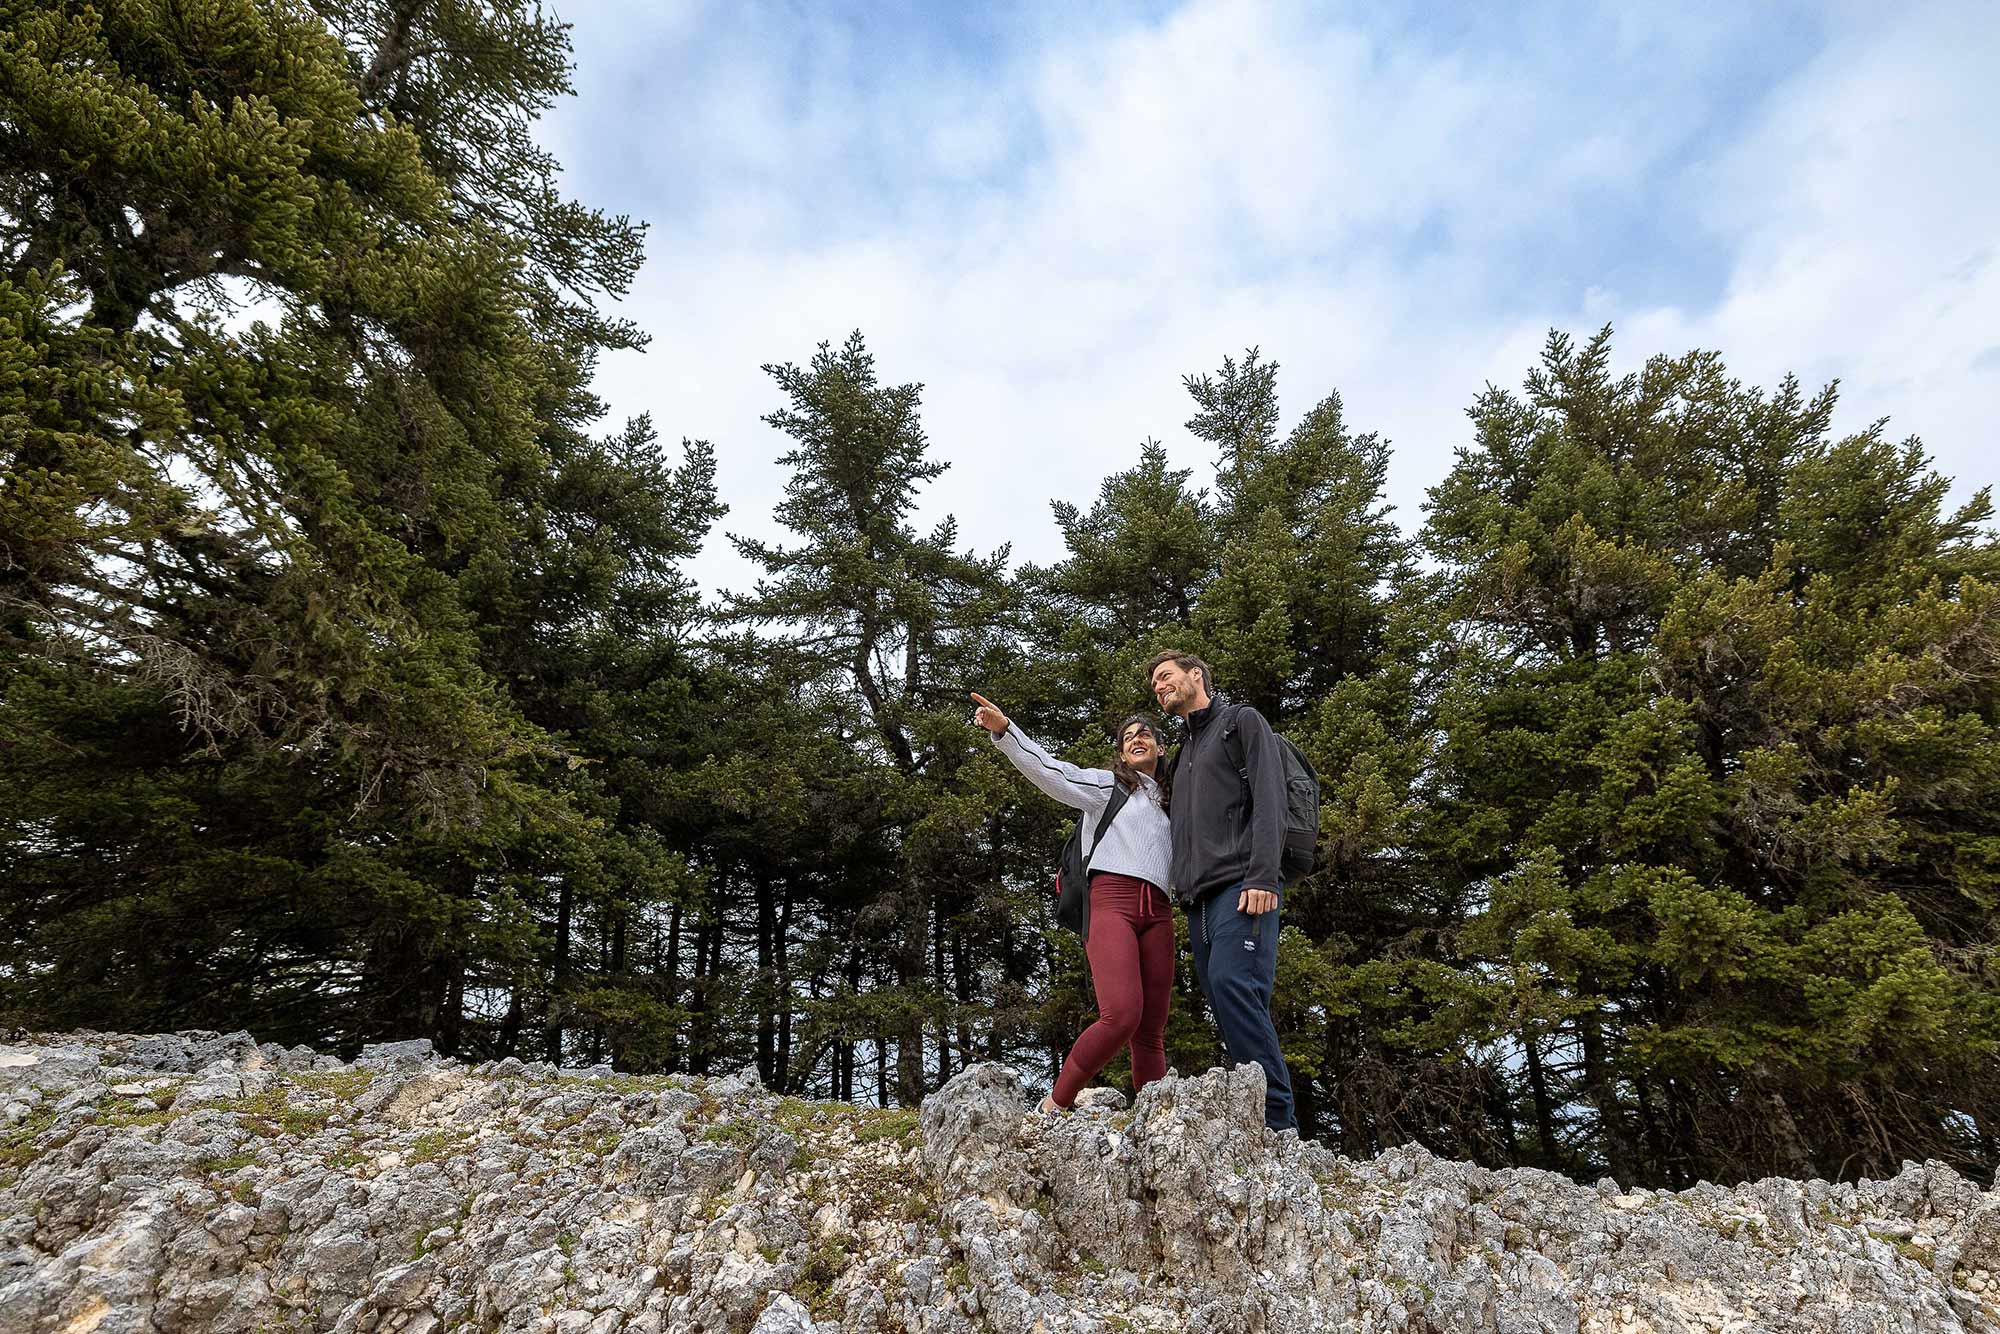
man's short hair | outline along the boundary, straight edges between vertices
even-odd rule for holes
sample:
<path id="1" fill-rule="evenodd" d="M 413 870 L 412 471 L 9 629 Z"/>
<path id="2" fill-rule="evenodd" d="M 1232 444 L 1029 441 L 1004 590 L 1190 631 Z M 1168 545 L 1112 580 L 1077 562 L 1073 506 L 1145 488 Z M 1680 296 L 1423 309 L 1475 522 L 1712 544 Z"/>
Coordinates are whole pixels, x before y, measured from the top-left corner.
<path id="1" fill-rule="evenodd" d="M 1161 663 L 1171 661 L 1184 672 L 1199 672 L 1204 690 L 1212 693 L 1214 688 L 1212 668 L 1203 659 L 1192 654 L 1176 650 L 1168 650 L 1156 654 L 1147 664 L 1145 670 L 1146 681 L 1150 687 L 1153 674 Z"/>

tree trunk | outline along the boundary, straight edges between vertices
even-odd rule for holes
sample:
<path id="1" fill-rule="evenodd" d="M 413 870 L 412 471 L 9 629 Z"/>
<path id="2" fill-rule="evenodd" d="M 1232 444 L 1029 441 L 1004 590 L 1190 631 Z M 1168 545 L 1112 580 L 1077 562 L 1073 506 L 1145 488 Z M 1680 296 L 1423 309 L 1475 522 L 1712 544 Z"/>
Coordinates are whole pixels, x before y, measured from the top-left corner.
<path id="1" fill-rule="evenodd" d="M 1023 961 L 1027 951 L 1019 947 L 1017 931 L 1009 924 L 1001 929 L 998 947 L 1003 978 L 1009 981 L 1018 981 L 1028 973 L 1030 967 Z M 1005 882 L 1006 866 L 1001 839 L 1003 824 L 997 813 L 989 819 L 987 841 L 991 854 L 989 883 L 997 887 Z M 985 1055 L 988 1060 L 1001 1060 L 1006 1050 L 1001 1024 L 989 1023 L 986 1036 Z M 965 997 L 970 998 L 971 984 L 968 976 Z"/>
<path id="2" fill-rule="evenodd" d="M 776 1089 L 789 1090 L 792 1038 L 792 981 L 790 969 L 789 933 L 794 907 L 792 885 L 788 878 L 784 883 L 777 925 L 775 945 L 777 959 L 776 1002 L 778 1017 L 777 1048 L 775 1058 Z"/>
<path id="3" fill-rule="evenodd" d="M 723 1027 L 717 1011 L 717 1002 L 720 997 L 720 975 L 725 938 L 725 923 L 718 908 L 716 916 L 705 928 L 709 951 L 703 985 L 704 1008 L 700 1034 L 702 1043 L 701 1063 L 697 1073 L 705 1075 L 711 1073 L 716 1056 L 720 1054 L 723 1043 Z"/>
<path id="4" fill-rule="evenodd" d="M 952 992 L 958 1003 L 957 1046 L 963 1060 L 970 1061 L 976 1049 L 974 1032 L 968 1016 L 972 1013 L 973 993 L 966 938 L 963 930 L 955 930 L 952 934 L 951 960 L 952 966 Z"/>
<path id="5" fill-rule="evenodd" d="M 1767 1116 L 1766 1126 L 1774 1144 L 1777 1156 L 1776 1165 L 1781 1172 L 1801 1180 L 1816 1178 L 1820 1175 L 1780 1086 L 1767 1067 L 1760 1060 L 1751 1067 L 1751 1084 L 1756 1094 L 1753 1104 L 1762 1103 L 1761 1111 Z"/>
<path id="6" fill-rule="evenodd" d="M 683 908 L 677 899 L 670 904 L 666 956 L 666 972 L 665 991 L 667 1004 L 670 1009 L 679 1008 L 681 991 L 680 956 Z M 681 1031 L 685 1025 L 677 1020 L 668 1035 L 666 1065 L 667 1073 L 678 1073 L 681 1068 Z"/>
<path id="7" fill-rule="evenodd" d="M 1402 1089 L 1392 1087 L 1384 1076 L 1394 1069 L 1386 1048 L 1371 1026 L 1359 1029 L 1367 1057 L 1368 1067 L 1375 1074 L 1368 1080 L 1371 1094 L 1370 1129 L 1376 1143 L 1385 1147 L 1396 1147 L 1411 1141 L 1411 1136 L 1404 1126 L 1399 1114 L 1402 1098 Z"/>
<path id="8" fill-rule="evenodd" d="M 630 909 L 621 903 L 612 908 L 608 963 L 606 972 L 607 980 L 613 985 L 622 987 L 626 984 L 630 970 L 628 951 Z M 630 1042 L 627 1036 L 612 1036 L 607 1033 L 607 1039 L 614 1068 L 624 1070 L 630 1068 Z M 598 1032 L 606 1033 L 601 1025 Z"/>
<path id="9" fill-rule="evenodd" d="M 570 976 L 571 923 L 573 907 L 573 889 L 571 880 L 566 876 L 561 881 L 558 896 L 557 916 L 545 1041 L 546 1060 L 560 1067 L 562 1060 L 568 989 Z"/>
<path id="10" fill-rule="evenodd" d="M 1534 1102 L 1537 1137 L 1540 1160 L 1536 1165 L 1546 1170 L 1557 1171 L 1559 1158 L 1554 1132 L 1555 1113 L 1536 1037 L 1530 1030 L 1524 1029 L 1522 1033 L 1531 1093 Z"/>
<path id="11" fill-rule="evenodd" d="M 941 911 L 931 936 L 931 990 L 939 997 L 954 994 L 946 967 L 945 935 L 946 931 Z M 940 1011 L 937 1026 L 938 1037 L 937 1050 L 936 1086 L 941 1087 L 952 1075 L 952 1034 L 948 1016 Z"/>
<path id="12" fill-rule="evenodd" d="M 1351 1062 L 1346 1054 L 1350 1047 L 1345 1031 L 1352 1021 L 1330 1018 L 1325 1032 L 1323 1064 L 1331 1091 L 1331 1117 L 1338 1125 L 1341 1150 L 1347 1157 L 1359 1160 L 1369 1156 L 1354 1092 L 1354 1081 L 1351 1076 Z"/>
<path id="13" fill-rule="evenodd" d="M 1518 1133 L 1513 1112 L 1511 1091 L 1501 1071 L 1486 1067 L 1485 1078 L 1489 1120 L 1499 1130 L 1498 1141 L 1505 1148 L 1502 1153 L 1485 1155 L 1493 1160 L 1481 1164 L 1497 1168 L 1516 1166 L 1518 1159 Z"/>
<path id="14" fill-rule="evenodd" d="M 1295 1107 L 1299 1135 L 1303 1139 L 1317 1139 L 1320 1133 L 1320 1102 L 1318 1090 L 1318 1082 L 1315 1077 L 1295 1074 L 1293 1080 Z"/>
<path id="15" fill-rule="evenodd" d="M 1654 1109 L 1650 1085 L 1643 1073 L 1634 1079 L 1643 1138 L 1652 1161 L 1649 1180 L 1672 1185 L 1673 1174 L 1666 1145 Z"/>
<path id="16" fill-rule="evenodd" d="M 1702 1137 L 1697 1126 L 1693 1100 L 1681 1080 L 1663 1076 L 1664 1117 L 1669 1128 L 1680 1186 L 1684 1189 L 1705 1173 L 1708 1156 L 1702 1150 Z"/>
<path id="17" fill-rule="evenodd" d="M 1635 1157 L 1622 1106 L 1618 1098 L 1609 1066 L 1598 1015 L 1594 1012 L 1579 1017 L 1578 1027 L 1583 1056 L 1586 1096 L 1597 1111 L 1608 1172 L 1624 1186 L 1637 1181 Z M 1590 989 L 1586 978 L 1583 989 Z"/>
<path id="18" fill-rule="evenodd" d="M 451 951 L 442 962 L 445 979 L 445 994 L 438 1018 L 438 1035 L 437 1048 L 442 1055 L 457 1057 L 460 1053 L 463 1040 L 465 963 L 457 951 Z"/>
<path id="19" fill-rule="evenodd" d="M 757 1013 L 756 1062 L 760 1081 L 767 1088 L 777 1087 L 776 1039 L 773 995 L 774 991 L 777 915 L 772 883 L 767 869 L 760 867 L 755 874 L 757 910 L 756 944 L 757 956 Z"/>
<path id="20" fill-rule="evenodd" d="M 522 999 L 523 988 L 519 977 L 510 980 L 508 1009 L 503 1019 L 500 1031 L 497 1057 L 504 1058 L 517 1055 L 524 1018 Z"/>
<path id="21" fill-rule="evenodd" d="M 592 1025 L 589 1031 L 588 1065 L 596 1066 L 604 1062 L 606 1039 L 606 1028 L 600 1019 Z M 597 970 L 597 975 L 600 979 L 608 975 L 611 955 L 611 942 L 609 933 L 600 931 Z"/>
<path id="22" fill-rule="evenodd" d="M 850 1102 L 855 1101 L 854 1082 L 858 1062 L 855 1042 L 850 1032 L 843 1034 L 840 1046 L 843 1056 L 840 1100 Z M 860 987 L 862 961 L 858 948 L 850 948 L 845 971 L 846 994 L 850 996 L 857 995 Z"/>
<path id="23" fill-rule="evenodd" d="M 387 29 L 361 81 L 361 95 L 370 105 L 374 105 L 407 62 L 409 33 L 416 14 L 424 8 L 423 0 L 400 0 L 391 9 Z"/>
<path id="24" fill-rule="evenodd" d="M 930 910 L 929 886 L 906 874 L 901 947 L 898 952 L 898 970 L 907 1008 L 897 1041 L 897 1095 L 902 1106 L 917 1106 L 925 1092 L 924 1052 L 926 1008 L 919 1001 L 926 984 Z"/>
<path id="25" fill-rule="evenodd" d="M 697 1075 L 707 1074 L 708 1062 L 708 1015 L 711 991 L 709 968 L 710 951 L 708 937 L 711 927 L 706 921 L 698 921 L 694 930 L 695 970 L 691 987 L 689 1035 L 689 1071 Z"/>

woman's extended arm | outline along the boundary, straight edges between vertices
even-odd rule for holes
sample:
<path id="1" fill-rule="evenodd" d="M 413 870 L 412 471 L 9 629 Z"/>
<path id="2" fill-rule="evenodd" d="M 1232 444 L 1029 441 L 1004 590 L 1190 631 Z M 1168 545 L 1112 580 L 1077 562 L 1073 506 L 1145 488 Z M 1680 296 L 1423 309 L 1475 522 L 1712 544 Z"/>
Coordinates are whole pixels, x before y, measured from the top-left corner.
<path id="1" fill-rule="evenodd" d="M 1109 770 L 1084 768 L 1056 759 L 1012 724 L 1001 712 L 982 697 L 975 694 L 971 696 L 980 706 L 976 721 L 987 730 L 997 748 L 1038 788 L 1064 804 L 1085 811 L 1100 810 L 1108 803 L 1117 782 Z"/>

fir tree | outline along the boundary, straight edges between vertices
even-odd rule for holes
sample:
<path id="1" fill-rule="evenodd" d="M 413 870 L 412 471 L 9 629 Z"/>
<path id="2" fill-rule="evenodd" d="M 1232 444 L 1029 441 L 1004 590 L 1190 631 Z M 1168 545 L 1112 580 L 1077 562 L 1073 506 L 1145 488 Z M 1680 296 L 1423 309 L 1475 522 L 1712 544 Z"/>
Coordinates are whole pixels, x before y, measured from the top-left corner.
<path id="1" fill-rule="evenodd" d="M 766 571 L 752 592 L 732 600 L 737 620 L 780 627 L 795 638 L 792 661 L 810 681 L 836 680 L 859 695 L 868 729 L 855 740 L 900 775 L 906 812 L 900 833 L 901 865 L 876 915 L 896 963 L 896 986 L 875 1000 L 893 1007 L 883 1025 L 897 1046 L 896 1097 L 913 1104 L 926 1089 L 926 1034 L 943 1043 L 949 1006 L 931 983 L 935 884 L 962 875 L 965 847 L 942 792 L 970 747 L 962 703 L 968 682 L 984 675 L 1000 646 L 998 617 L 1006 606 L 1005 549 L 986 559 L 955 550 L 956 525 L 949 517 L 923 535 L 909 523 L 918 490 L 947 466 L 930 458 L 918 413 L 920 386 L 883 386 L 858 331 L 837 350 L 824 343 L 808 366 L 766 366 L 788 402 L 765 419 L 797 442 L 781 461 L 794 469 L 776 517 L 801 540 L 791 547 L 738 537 L 736 547 Z"/>
<path id="2" fill-rule="evenodd" d="M 1440 715 L 1445 742 L 1424 838 L 1480 910 L 1464 933 L 1483 998 L 1466 1003 L 1473 1036 L 1511 1038 L 1522 1055 L 1530 1156 L 1563 1169 L 1679 1183 L 1700 1175 L 1890 1171 L 1902 1156 L 1938 1156 L 1970 1165 L 1989 1155 L 2000 998 L 1971 959 L 1993 941 L 1978 848 L 1990 831 L 1991 687 L 1994 562 L 1986 493 L 1952 513 L 1915 442 L 1893 447 L 1874 428 L 1841 441 L 1830 437 L 1831 391 L 1807 400 L 1789 380 L 1771 397 L 1730 381 L 1713 355 L 1653 359 L 1637 376 L 1610 376 L 1608 331 L 1579 347 L 1556 335 L 1522 397 L 1490 391 L 1474 410 L 1478 443 L 1434 494 L 1428 542 L 1452 574 L 1461 635 Z M 1580 1126 L 1563 1109 L 1578 1101 L 1591 1110 Z"/>
<path id="3" fill-rule="evenodd" d="M 424 1033 L 458 1044 L 467 983 L 540 994 L 542 892 L 574 873 L 644 883 L 639 846 L 605 838 L 603 794 L 573 777 L 576 685 L 541 693 L 521 683 L 598 671 L 576 622 L 601 614 L 634 628 L 686 617 L 688 592 L 667 570 L 698 543 L 715 500 L 703 452 L 664 476 L 643 433 L 592 442 L 587 372 L 598 347 L 632 338 L 590 313 L 592 295 L 620 291 L 637 260 L 637 230 L 562 202 L 552 161 L 525 137 L 532 116 L 568 86 L 563 29 L 519 8 L 408 3 L 336 12 L 337 34 L 311 12 L 228 1 L 193 14 L 142 7 L 13 6 L 0 33 L 0 272 L 8 485 L 0 493 L 0 595 L 9 804 L 7 925 L 21 968 L 0 1004 L 46 1023 L 255 1026 L 267 1037 L 323 1041 Z M 550 529 L 573 512 L 597 535 L 592 553 Z M 475 1038 L 511 1045 L 521 1025 L 511 1010 Z"/>

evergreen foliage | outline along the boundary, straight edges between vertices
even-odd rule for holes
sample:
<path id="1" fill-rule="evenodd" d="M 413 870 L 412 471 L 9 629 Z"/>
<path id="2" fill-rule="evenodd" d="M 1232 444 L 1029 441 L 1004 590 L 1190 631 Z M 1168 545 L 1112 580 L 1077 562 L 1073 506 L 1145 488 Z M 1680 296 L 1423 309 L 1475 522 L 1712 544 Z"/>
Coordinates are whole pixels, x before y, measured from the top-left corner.
<path id="1" fill-rule="evenodd" d="M 1992 1164 L 1999 1020 L 1992 883 L 1997 548 L 1986 491 L 1953 513 L 1917 442 L 1889 443 L 1876 426 L 1844 440 L 1831 437 L 1832 391 L 1807 399 L 1789 379 L 1769 397 L 1729 380 L 1715 355 L 1652 359 L 1638 375 L 1610 376 L 1608 330 L 1579 346 L 1555 335 L 1520 396 L 1490 390 L 1474 408 L 1476 444 L 1434 493 L 1427 542 L 1449 572 L 1456 640 L 1438 711 L 1441 747 L 1426 804 L 1429 854 L 1471 911 L 1463 936 L 1481 971 L 1466 1010 L 1470 1035 L 1520 1051 L 1529 1081 L 1522 1112 L 1538 1159 L 1572 1172 L 1601 1161 L 1618 1177 L 1686 1182 L 1702 1175 L 1885 1173 L 1906 1157 Z"/>
<path id="2" fill-rule="evenodd" d="M 732 600 L 734 619 L 788 630 L 784 657 L 801 687 L 855 693 L 861 705 L 845 735 L 894 776 L 883 832 L 898 854 L 861 918 L 875 948 L 892 962 L 892 981 L 870 991 L 865 1005 L 876 1021 L 877 1046 L 892 1040 L 896 1053 L 895 1096 L 913 1104 L 925 1091 L 927 1041 L 950 1063 L 952 992 L 931 963 L 954 936 L 974 927 L 980 888 L 999 891 L 991 866 L 969 835 L 984 823 L 981 805 L 960 783 L 974 741 L 964 724 L 965 681 L 984 677 L 998 660 L 1010 597 L 1004 575 L 1006 548 L 986 558 L 955 551 L 956 525 L 950 518 L 921 535 L 907 521 L 920 487 L 947 466 L 931 459 L 918 415 L 920 385 L 883 386 L 858 331 L 837 350 L 823 343 L 809 366 L 766 366 L 787 402 L 765 419 L 797 443 L 780 461 L 794 469 L 776 517 L 803 540 L 793 548 L 737 537 L 736 548 L 767 571 L 752 593 Z"/>
<path id="3" fill-rule="evenodd" d="M 1986 491 L 1953 510 L 1918 441 L 1833 433 L 1834 392 L 1743 387 L 1707 352 L 1612 375 L 1610 335 L 1552 338 L 1520 390 L 1480 393 L 1458 461 L 1407 533 L 1383 502 L 1391 449 L 1327 392 L 1287 427 L 1276 364 L 1253 349 L 1183 383 L 1215 472 L 1176 469 L 1153 440 L 1085 506 L 1053 502 L 1063 558 L 1017 568 L 913 517 L 943 467 L 923 430 L 920 386 L 885 382 L 860 334 L 769 371 L 789 475 L 778 541 L 732 539 L 762 575 L 712 606 L 684 572 L 725 512 L 706 442 L 663 448 L 647 418 L 607 431 L 590 383 L 598 353 L 644 339 L 606 311 L 639 264 L 640 227 L 565 198 L 533 122 L 570 84 L 567 29 L 528 5 L 437 1 L 0 4 L 0 1022 L 41 1027 L 246 1028 L 287 1043 L 430 1036 L 448 1051 L 715 1073 L 750 1067 L 778 1090 L 909 1104 L 976 1059 L 1052 1072 L 1093 1009 L 1081 950 L 1053 927 L 1047 888 L 1068 813 L 1032 793 L 966 722 L 974 688 L 1078 762 L 1107 763 L 1116 722 L 1149 704 L 1140 669 L 1160 647 L 1191 648 L 1308 753 L 1325 782 L 1319 865 L 1286 893 L 1276 1009 L 1306 1131 L 1356 1155 L 1414 1139 L 1451 1155 L 1664 1185 L 1777 1173 L 1857 1177 L 1930 1156 L 1983 1176 L 2000 1160 L 2000 556 Z M 1220 1057 L 1185 966 L 1167 1043 L 1182 1070 Z"/>
<path id="4" fill-rule="evenodd" d="M 483 1015 L 480 995 L 545 962 L 538 904 L 592 878 L 649 892 L 671 874 L 603 812 L 580 753 L 550 649 L 605 694 L 637 685 L 668 624 L 687 630 L 691 590 L 661 576 L 698 543 L 716 510 L 706 447 L 666 470 L 642 424 L 610 442 L 589 440 L 588 367 L 606 332 L 586 318 L 556 319 L 537 237 L 566 207 L 549 201 L 554 163 L 528 152 L 506 166 L 476 141 L 487 121 L 526 118 L 563 86 L 563 61 L 520 56 L 517 9 L 402 4 L 335 34 L 308 10 L 226 0 L 200 7 L 11 5 L 0 38 L 0 296 L 7 486 L 0 496 L 0 574 L 9 964 L 0 987 L 44 1022 L 147 1028 L 251 1024 L 271 1038 L 337 1041 L 424 1030 L 456 1048 L 468 1022 L 518 1032 L 520 1013 Z M 585 282 L 616 292 L 637 262 L 635 233 L 599 219 L 574 225 Z M 415 84 L 475 87 L 481 116 L 403 117 L 397 98 Z M 494 190 L 538 202 L 534 222 L 488 207 Z M 448 23 L 458 40 L 393 45 L 431 23 Z M 472 157 L 500 174 L 477 182 L 452 165 Z"/>

